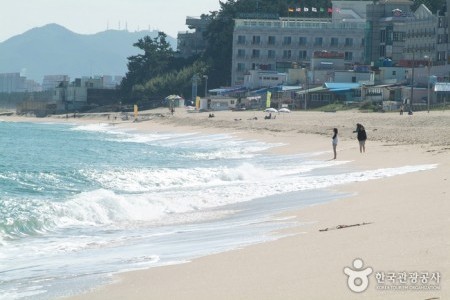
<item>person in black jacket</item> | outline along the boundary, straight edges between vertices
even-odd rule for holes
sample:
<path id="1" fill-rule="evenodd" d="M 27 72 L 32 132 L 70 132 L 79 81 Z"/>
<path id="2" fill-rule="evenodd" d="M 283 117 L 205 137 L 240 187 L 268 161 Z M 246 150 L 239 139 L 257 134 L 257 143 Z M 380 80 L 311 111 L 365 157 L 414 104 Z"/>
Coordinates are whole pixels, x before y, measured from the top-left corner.
<path id="1" fill-rule="evenodd" d="M 357 123 L 357 126 L 355 131 L 353 131 L 357 133 L 357 138 L 359 142 L 360 149 L 360 153 L 365 153 L 365 144 L 367 137 L 367 135 L 365 129 L 363 125 L 359 123 Z"/>

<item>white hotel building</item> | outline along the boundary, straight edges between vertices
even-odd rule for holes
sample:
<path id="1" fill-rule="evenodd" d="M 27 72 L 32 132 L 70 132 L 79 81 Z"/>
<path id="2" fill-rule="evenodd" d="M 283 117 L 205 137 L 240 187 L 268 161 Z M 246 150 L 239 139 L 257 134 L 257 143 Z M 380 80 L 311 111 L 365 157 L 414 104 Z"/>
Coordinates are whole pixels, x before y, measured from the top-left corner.
<path id="1" fill-rule="evenodd" d="M 303 66 L 308 67 L 315 51 L 340 52 L 344 54 L 345 64 L 364 63 L 366 12 L 366 5 L 372 1 L 333 1 L 333 11 L 339 13 L 333 13 L 331 18 L 312 19 L 308 18 L 252 19 L 236 19 L 233 36 L 232 69 L 231 75 L 232 85 L 236 86 L 244 84 L 244 75 L 251 70 L 259 69 L 270 71 L 286 72 L 290 68 Z"/>

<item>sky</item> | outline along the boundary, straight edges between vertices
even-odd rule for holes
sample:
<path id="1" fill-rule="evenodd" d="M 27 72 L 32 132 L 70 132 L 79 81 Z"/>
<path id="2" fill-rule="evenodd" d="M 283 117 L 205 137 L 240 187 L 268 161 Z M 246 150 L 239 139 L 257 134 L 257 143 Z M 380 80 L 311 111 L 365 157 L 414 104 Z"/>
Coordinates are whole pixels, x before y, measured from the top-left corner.
<path id="1" fill-rule="evenodd" d="M 131 32 L 142 30 L 159 30 L 175 38 L 178 32 L 188 30 L 185 21 L 187 16 L 195 17 L 220 9 L 219 0 L 0 0 L 0 43 L 12 37 L 23 33 L 30 29 L 52 23 L 59 24 L 76 33 L 83 34 L 92 34 L 110 29 L 127 29 Z"/>

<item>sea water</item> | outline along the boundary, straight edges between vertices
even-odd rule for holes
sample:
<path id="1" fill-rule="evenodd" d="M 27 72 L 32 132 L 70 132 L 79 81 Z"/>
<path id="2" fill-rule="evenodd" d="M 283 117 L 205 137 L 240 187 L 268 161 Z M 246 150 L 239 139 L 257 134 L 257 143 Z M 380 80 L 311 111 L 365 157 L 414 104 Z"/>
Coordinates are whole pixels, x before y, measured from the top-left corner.
<path id="1" fill-rule="evenodd" d="M 82 292 L 96 285 L 110 282 L 110 274 L 162 265 L 186 262 L 193 258 L 279 238 L 274 230 L 301 224 L 294 218 L 280 217 L 280 212 L 331 201 L 341 196 L 326 189 L 340 184 L 370 180 L 433 168 L 433 165 L 408 166 L 402 168 L 355 171 L 349 169 L 344 161 L 327 161 L 318 159 L 316 154 L 280 155 L 270 154 L 267 150 L 281 145 L 239 139 L 227 134 L 210 134 L 163 132 L 145 133 L 104 124 L 83 125 L 0 122 L 0 299 L 53 299 Z"/>

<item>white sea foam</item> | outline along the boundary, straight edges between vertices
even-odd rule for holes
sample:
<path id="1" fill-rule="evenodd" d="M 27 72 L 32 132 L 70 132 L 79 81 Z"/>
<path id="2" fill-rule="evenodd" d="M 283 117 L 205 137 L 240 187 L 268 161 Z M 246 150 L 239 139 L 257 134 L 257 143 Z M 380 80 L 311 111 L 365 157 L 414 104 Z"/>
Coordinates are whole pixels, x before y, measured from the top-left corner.
<path id="1" fill-rule="evenodd" d="M 355 182 L 374 180 L 408 173 L 433 169 L 437 165 L 420 165 L 362 171 L 331 175 L 315 176 L 304 176 L 300 167 L 295 172 L 279 170 L 266 173 L 264 169 L 246 164 L 236 169 L 208 170 L 184 170 L 185 172 L 166 170 L 159 170 L 155 173 L 149 172 L 135 182 L 135 186 L 129 185 L 130 178 L 138 177 L 137 173 L 127 173 L 122 183 L 118 175 L 113 175 L 115 180 L 103 184 L 107 186 L 115 184 L 126 190 L 131 189 L 133 193 L 126 193 L 119 191 L 114 192 L 110 189 L 102 189 L 80 194 L 58 207 L 61 225 L 111 225 L 122 226 L 131 222 L 153 222 L 166 219 L 171 216 L 213 208 L 279 194 L 304 190 L 319 189 Z M 104 179 L 95 173 L 100 181 L 112 177 L 106 173 Z M 158 180 L 156 185 L 146 183 L 151 179 Z M 319 162 L 316 166 L 322 166 Z"/>

